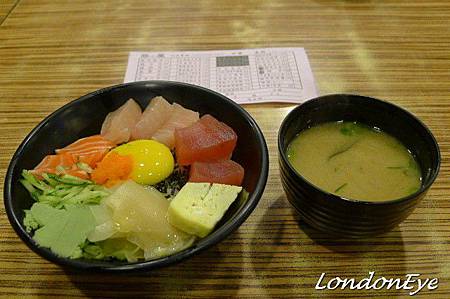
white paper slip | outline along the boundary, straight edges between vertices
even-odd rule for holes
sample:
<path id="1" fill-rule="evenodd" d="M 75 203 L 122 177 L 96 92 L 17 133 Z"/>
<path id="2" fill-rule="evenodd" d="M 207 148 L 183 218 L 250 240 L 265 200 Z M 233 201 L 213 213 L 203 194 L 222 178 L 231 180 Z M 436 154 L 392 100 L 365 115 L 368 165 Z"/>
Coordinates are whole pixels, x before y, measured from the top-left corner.
<path id="1" fill-rule="evenodd" d="M 260 48 L 258 49 L 226 50 L 216 51 L 162 52 L 130 52 L 127 69 L 124 82 L 129 82 L 151 80 L 164 80 L 184 82 L 202 86 L 216 91 L 225 95 L 238 103 L 287 102 L 299 103 L 317 96 L 317 92 L 313 75 L 304 48 Z"/>

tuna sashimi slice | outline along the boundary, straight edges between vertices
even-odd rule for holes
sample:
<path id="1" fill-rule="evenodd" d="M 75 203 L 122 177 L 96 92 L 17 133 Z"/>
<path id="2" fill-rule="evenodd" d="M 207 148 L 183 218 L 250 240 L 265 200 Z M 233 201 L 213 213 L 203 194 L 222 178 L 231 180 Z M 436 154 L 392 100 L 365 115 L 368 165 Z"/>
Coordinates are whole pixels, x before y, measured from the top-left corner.
<path id="1" fill-rule="evenodd" d="M 244 168 L 239 164 L 231 160 L 223 160 L 209 163 L 207 162 L 195 162 L 191 165 L 190 169 L 189 178 L 189 182 L 201 182 L 218 183 L 230 185 L 234 185 L 241 186 L 244 176 Z"/>
<path id="2" fill-rule="evenodd" d="M 155 132 L 151 138 L 155 140 L 164 144 L 170 148 L 173 148 L 175 144 L 175 140 L 174 133 L 176 129 L 180 129 L 189 126 L 198 121 L 199 117 L 198 112 L 187 109 L 176 103 L 173 104 L 173 110 L 168 120 L 164 123 L 162 127 Z"/>
<path id="3" fill-rule="evenodd" d="M 173 106 L 162 97 L 159 96 L 152 99 L 139 120 L 132 131 L 131 136 L 131 140 L 142 139 L 151 139 L 152 135 L 168 120 L 173 110 Z"/>
<path id="4" fill-rule="evenodd" d="M 103 159 L 103 158 L 111 148 L 115 147 L 115 144 L 100 135 L 95 135 L 83 138 L 82 138 L 67 146 L 61 149 L 57 149 L 56 152 L 58 154 L 71 154 L 75 162 L 82 162 L 87 164 L 91 167 L 95 167 L 97 163 Z"/>
<path id="5" fill-rule="evenodd" d="M 189 165 L 196 161 L 207 162 L 230 159 L 237 142 L 237 136 L 233 129 L 224 123 L 219 121 L 210 115 L 204 115 L 199 121 L 188 127 L 176 130 L 175 135 L 175 151 L 178 164 L 183 165 Z"/>
<path id="6" fill-rule="evenodd" d="M 101 135 L 113 143 L 118 144 L 128 142 L 131 136 L 132 131 L 139 120 L 142 114 L 140 106 L 132 99 L 129 99 L 127 102 L 116 110 L 108 114 L 105 119 L 102 125 L 101 131 Z"/>

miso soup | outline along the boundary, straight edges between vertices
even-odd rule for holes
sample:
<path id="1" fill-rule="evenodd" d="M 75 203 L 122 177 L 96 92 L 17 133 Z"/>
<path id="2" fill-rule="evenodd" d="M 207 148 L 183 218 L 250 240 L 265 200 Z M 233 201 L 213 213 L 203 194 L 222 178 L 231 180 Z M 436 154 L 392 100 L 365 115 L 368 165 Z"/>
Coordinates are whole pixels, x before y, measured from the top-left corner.
<path id="1" fill-rule="evenodd" d="M 321 189 L 351 199 L 369 201 L 386 201 L 404 197 L 417 191 L 421 185 L 421 174 L 419 166 L 412 155 L 405 146 L 389 134 L 356 122 L 344 122 L 340 121 L 321 124 L 300 132 L 289 145 L 287 151 L 288 159 L 296 171 L 312 184 Z"/>

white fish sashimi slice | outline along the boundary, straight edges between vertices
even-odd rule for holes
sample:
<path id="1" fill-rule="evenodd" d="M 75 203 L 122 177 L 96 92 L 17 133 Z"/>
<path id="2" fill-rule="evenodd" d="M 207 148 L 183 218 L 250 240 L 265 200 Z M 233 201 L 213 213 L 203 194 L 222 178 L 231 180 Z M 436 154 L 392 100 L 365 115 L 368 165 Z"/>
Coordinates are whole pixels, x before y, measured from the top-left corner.
<path id="1" fill-rule="evenodd" d="M 199 120 L 199 113 L 185 108 L 178 104 L 174 102 L 172 113 L 169 118 L 160 129 L 159 129 L 153 134 L 152 139 L 153 139 L 166 145 L 172 149 L 175 143 L 174 136 L 175 129 L 183 128 L 191 125 Z"/>
<path id="2" fill-rule="evenodd" d="M 136 124 L 131 134 L 131 140 L 142 139 L 151 139 L 152 135 L 167 121 L 171 114 L 174 107 L 162 97 L 159 96 L 152 99 L 139 120 Z"/>
<path id="3" fill-rule="evenodd" d="M 132 99 L 129 99 L 127 102 L 116 110 L 108 114 L 105 119 L 102 126 L 101 131 L 101 135 L 108 140 L 116 144 L 124 143 L 129 141 L 132 131 L 139 120 L 142 114 L 140 106 Z"/>

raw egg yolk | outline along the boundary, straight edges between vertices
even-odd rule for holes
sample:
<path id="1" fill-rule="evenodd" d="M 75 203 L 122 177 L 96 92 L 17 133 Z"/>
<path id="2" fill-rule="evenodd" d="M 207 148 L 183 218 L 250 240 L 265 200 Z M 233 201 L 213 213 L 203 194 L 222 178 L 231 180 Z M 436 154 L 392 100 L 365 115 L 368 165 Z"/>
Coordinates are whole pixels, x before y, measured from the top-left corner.
<path id="1" fill-rule="evenodd" d="M 113 149 L 112 152 L 116 152 L 121 155 L 130 155 L 133 160 L 133 168 L 130 177 L 133 180 L 138 183 L 146 185 L 154 185 L 164 180 L 173 172 L 174 166 L 174 158 L 169 148 L 163 144 L 153 140 L 137 140 L 119 146 Z"/>

